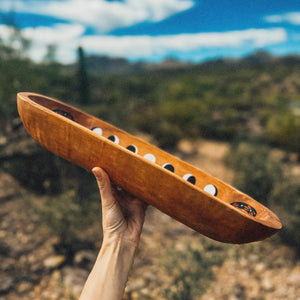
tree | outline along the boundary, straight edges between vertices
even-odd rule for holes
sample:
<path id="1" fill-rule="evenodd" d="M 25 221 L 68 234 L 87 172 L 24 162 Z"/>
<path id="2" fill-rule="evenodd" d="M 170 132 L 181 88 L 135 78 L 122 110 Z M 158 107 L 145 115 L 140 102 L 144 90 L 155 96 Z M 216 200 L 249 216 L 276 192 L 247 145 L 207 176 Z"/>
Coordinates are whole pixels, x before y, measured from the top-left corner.
<path id="1" fill-rule="evenodd" d="M 47 45 L 47 51 L 44 57 L 44 62 L 50 64 L 55 62 L 56 58 L 56 49 L 57 49 L 56 45 L 52 44 L 48 44 L 50 45 Z"/>
<path id="2" fill-rule="evenodd" d="M 84 52 L 82 47 L 78 47 L 78 70 L 77 74 L 78 82 L 79 102 L 84 105 L 89 103 L 90 101 L 90 91 L 88 75 L 86 67 L 85 58 Z"/>

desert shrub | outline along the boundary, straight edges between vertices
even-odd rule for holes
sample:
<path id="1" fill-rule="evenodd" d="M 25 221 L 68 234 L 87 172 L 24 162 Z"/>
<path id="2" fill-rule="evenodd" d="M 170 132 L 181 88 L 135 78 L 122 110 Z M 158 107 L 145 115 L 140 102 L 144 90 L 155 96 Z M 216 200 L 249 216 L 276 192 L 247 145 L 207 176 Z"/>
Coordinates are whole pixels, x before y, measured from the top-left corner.
<path id="1" fill-rule="evenodd" d="M 279 234 L 283 242 L 298 248 L 300 254 L 300 182 L 294 178 L 288 178 L 276 186 L 273 191 L 270 198 L 271 203 L 276 209 L 279 212 L 283 227 Z"/>
<path id="2" fill-rule="evenodd" d="M 170 124 L 169 126 L 178 132 L 181 137 L 206 137 L 214 134 L 215 128 L 214 120 L 211 116 L 211 110 L 208 104 L 200 100 L 201 99 L 187 99 L 181 102 L 169 101 L 164 102 L 159 108 L 158 112 L 162 119 Z"/>
<path id="3" fill-rule="evenodd" d="M 57 247 L 57 251 L 65 254 L 69 257 L 71 257 L 83 239 L 87 244 L 87 236 L 83 235 L 83 230 L 97 222 L 101 221 L 100 206 L 100 198 L 98 189 L 93 175 L 85 170 L 65 161 L 62 160 L 59 171 L 60 171 L 61 185 L 61 192 L 56 195 L 47 196 L 44 205 L 40 206 L 39 213 L 45 221 L 46 225 L 58 236 L 60 241 Z"/>
<path id="4" fill-rule="evenodd" d="M 270 195 L 278 182 L 282 180 L 283 173 L 279 162 L 270 158 L 271 149 L 265 145 L 245 143 L 243 142 L 235 146 L 234 146 L 227 156 L 226 161 L 236 172 L 234 184 L 240 190 L 249 195 L 258 201 L 267 204 Z"/>
<path id="5" fill-rule="evenodd" d="M 43 220 L 45 225 L 52 230 L 53 233 L 58 236 L 59 240 L 58 244 L 56 246 L 56 251 L 61 254 L 64 254 L 70 260 L 72 260 L 74 253 L 80 249 L 80 245 L 84 243 L 84 248 L 93 247 L 93 242 L 89 241 L 83 233 L 86 228 L 101 221 L 101 215 L 99 195 L 97 191 L 93 190 L 89 193 L 82 195 L 82 192 L 75 189 L 71 189 L 55 196 L 47 196 L 42 204 L 38 203 L 33 204 L 39 214 Z"/>
<path id="6" fill-rule="evenodd" d="M 86 237 L 82 235 L 82 230 L 96 221 L 101 221 L 99 193 L 95 181 L 92 174 L 56 156 L 48 151 L 37 146 L 31 154 L 26 155 L 22 153 L 3 163 L 2 168 L 14 176 L 30 193 L 32 199 L 31 203 L 38 213 L 46 226 L 52 230 L 54 234 L 59 237 L 59 242 L 56 248 L 58 252 L 63 253 L 70 259 L 82 239 L 86 241 Z"/>
<path id="7" fill-rule="evenodd" d="M 180 129 L 169 122 L 168 122 L 164 120 L 160 120 L 160 123 L 158 127 L 154 126 L 150 133 L 151 133 L 161 148 L 167 150 L 174 150 L 176 147 L 179 141 L 182 137 L 182 133 Z"/>
<path id="8" fill-rule="evenodd" d="M 266 125 L 266 135 L 271 142 L 281 147 L 290 151 L 294 151 L 300 153 L 300 117 L 295 115 L 292 111 L 286 111 L 270 116 Z"/>
<path id="9" fill-rule="evenodd" d="M 299 179 L 291 175 L 287 175 L 283 173 L 283 169 L 279 161 L 270 158 L 271 149 L 265 146 L 254 145 L 247 143 L 241 143 L 232 150 L 227 158 L 227 162 L 236 170 L 235 184 L 238 188 L 264 204 L 268 204 L 269 207 L 277 213 L 283 224 L 283 229 L 279 232 L 282 242 L 300 248 L 300 184 Z"/>
<path id="10" fill-rule="evenodd" d="M 60 166 L 62 162 L 60 159 L 53 154 L 45 150 L 38 146 L 34 146 L 32 153 L 27 154 L 20 154 L 7 161 L 2 164 L 2 168 L 16 178 L 23 186 L 32 191 L 36 193 L 41 193 L 56 194 L 61 191 L 61 181 Z"/>
<path id="11" fill-rule="evenodd" d="M 206 246 L 201 245 L 193 246 L 187 243 L 184 247 L 177 248 L 173 245 L 167 248 L 162 259 L 162 267 L 168 275 L 170 279 L 170 281 L 167 286 L 162 288 L 162 294 L 166 299 L 179 300 L 189 300 L 196 299 L 204 293 L 210 281 L 214 278 L 212 270 L 211 271 L 212 266 L 219 265 L 222 263 L 221 248 L 216 247 L 212 247 L 206 250 Z"/>

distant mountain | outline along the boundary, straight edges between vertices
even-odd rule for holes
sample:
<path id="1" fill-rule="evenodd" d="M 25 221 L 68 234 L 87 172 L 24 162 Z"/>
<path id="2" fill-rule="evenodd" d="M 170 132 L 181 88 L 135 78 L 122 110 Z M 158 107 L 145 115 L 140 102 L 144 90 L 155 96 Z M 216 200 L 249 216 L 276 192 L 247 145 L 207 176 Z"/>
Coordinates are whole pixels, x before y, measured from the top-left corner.
<path id="1" fill-rule="evenodd" d="M 86 68 L 90 74 L 100 75 L 111 74 L 121 74 L 119 75 L 136 72 L 144 69 L 144 63 L 132 63 L 123 58 L 111 58 L 107 56 L 97 56 L 94 55 L 90 56 L 86 56 L 85 59 Z M 67 68 L 72 70 L 78 67 L 75 62 L 74 64 L 68 65 Z"/>
<path id="2" fill-rule="evenodd" d="M 94 55 L 90 56 L 86 56 L 85 59 L 86 67 L 89 73 L 97 75 L 114 74 L 118 74 L 120 75 L 144 71 L 164 69 L 176 69 L 189 66 L 194 64 L 185 62 L 179 61 L 173 58 L 168 58 L 163 61 L 159 63 L 135 62 L 130 62 L 123 58 L 111 58 L 107 56 L 97 56 Z M 77 68 L 77 63 L 65 66 L 68 69 L 74 70 L 73 69 Z"/>
<path id="3" fill-rule="evenodd" d="M 279 58 L 275 56 L 274 56 L 267 52 L 262 50 L 260 50 L 258 51 L 253 53 L 246 57 L 241 59 L 243 62 L 250 63 L 255 63 L 255 64 L 259 63 L 259 64 L 272 62 L 277 59 Z"/>
<path id="4" fill-rule="evenodd" d="M 272 63 L 281 60 L 294 60 L 299 61 L 300 55 L 281 57 L 274 56 L 267 52 L 262 50 L 260 50 L 245 57 L 236 59 L 228 58 L 224 58 L 206 61 L 207 62 L 197 63 L 183 62 L 173 58 L 169 58 L 159 63 L 135 62 L 130 62 L 124 58 L 111 58 L 107 56 L 86 56 L 85 59 L 87 69 L 90 74 L 99 75 L 111 74 L 120 75 L 136 73 L 140 72 L 160 70 L 168 70 L 187 69 L 192 67 L 207 66 L 213 67 L 236 64 L 254 65 L 258 65 Z M 76 63 L 66 66 L 67 69 L 72 70 L 77 69 L 77 64 Z"/>

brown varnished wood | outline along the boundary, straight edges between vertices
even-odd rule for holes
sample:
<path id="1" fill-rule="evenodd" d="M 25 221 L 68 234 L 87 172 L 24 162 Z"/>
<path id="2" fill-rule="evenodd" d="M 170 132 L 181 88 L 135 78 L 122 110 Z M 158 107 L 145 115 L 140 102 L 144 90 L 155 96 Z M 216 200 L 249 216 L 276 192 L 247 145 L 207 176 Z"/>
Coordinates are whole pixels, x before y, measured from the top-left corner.
<path id="1" fill-rule="evenodd" d="M 106 170 L 114 183 L 132 194 L 193 229 L 211 238 L 222 242 L 235 243 L 245 243 L 264 239 L 272 235 L 281 228 L 281 223 L 275 214 L 258 202 L 227 184 L 179 159 L 174 156 L 119 129 L 97 118 L 82 112 L 75 108 L 48 97 L 32 93 L 18 93 L 18 110 L 25 127 L 35 140 L 50 151 L 71 162 L 90 171 L 94 166 L 100 166 Z M 248 204 L 256 210 L 256 216 L 252 216 L 243 209 L 232 206 L 233 202 Z M 209 184 L 214 185 L 219 193 L 215 196 L 203 190 Z M 183 179 L 184 174 L 192 174 L 196 179 L 195 185 Z M 74 118 L 71 120 L 53 111 L 57 109 L 66 112 Z M 168 162 L 176 168 L 174 173 L 161 167 Z M 157 158 L 155 163 L 148 160 L 143 156 L 149 153 L 153 154 Z M 116 135 L 119 140 L 119 145 L 107 139 L 110 135 Z M 133 153 L 125 148 L 130 145 L 135 145 L 139 153 Z M 101 136 L 91 130 L 95 127 L 99 127 L 103 132 Z"/>

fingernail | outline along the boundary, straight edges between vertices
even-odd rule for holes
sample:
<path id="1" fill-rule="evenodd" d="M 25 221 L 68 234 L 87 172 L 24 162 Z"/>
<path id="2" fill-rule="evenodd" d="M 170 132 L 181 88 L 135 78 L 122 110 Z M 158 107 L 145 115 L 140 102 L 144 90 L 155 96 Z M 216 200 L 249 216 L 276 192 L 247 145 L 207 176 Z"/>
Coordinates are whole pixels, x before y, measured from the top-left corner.
<path id="1" fill-rule="evenodd" d="M 101 177 L 101 172 L 99 167 L 94 167 L 92 170 L 92 171 L 96 178 L 101 179 L 102 175 Z"/>

